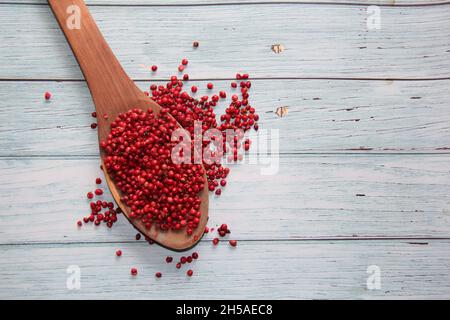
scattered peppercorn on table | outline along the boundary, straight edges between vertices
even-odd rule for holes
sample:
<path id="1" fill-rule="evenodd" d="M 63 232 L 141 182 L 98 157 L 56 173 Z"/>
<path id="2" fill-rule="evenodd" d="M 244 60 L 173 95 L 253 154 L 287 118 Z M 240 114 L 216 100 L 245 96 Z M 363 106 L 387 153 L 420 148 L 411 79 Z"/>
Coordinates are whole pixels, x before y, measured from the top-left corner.
<path id="1" fill-rule="evenodd" d="M 79 68 L 45 0 L 0 1 L 0 178 L 0 222 L 0 299 L 103 299 L 141 298 L 193 299 L 208 298 L 259 299 L 299 298 L 334 299 L 450 298 L 450 90 L 450 5 L 437 0 L 377 0 L 292 2 L 244 1 L 240 4 L 217 0 L 88 0 L 89 9 L 124 68 L 143 90 L 165 83 L 172 74 L 188 73 L 187 87 L 196 98 L 213 93 L 230 102 L 233 94 L 230 84 L 237 71 L 251 75 L 251 103 L 259 115 L 259 134 L 265 134 L 272 153 L 267 162 L 241 163 L 234 165 L 219 195 L 211 192 L 209 231 L 195 248 L 185 253 L 174 253 L 141 239 L 123 216 L 111 228 L 78 222 L 90 205 L 85 193 L 101 187 L 104 202 L 112 199 L 100 178 L 96 125 L 91 130 L 93 103 Z M 214 110 L 221 115 L 229 103 L 219 101 Z M 182 57 L 189 60 L 189 64 L 180 63 Z"/>

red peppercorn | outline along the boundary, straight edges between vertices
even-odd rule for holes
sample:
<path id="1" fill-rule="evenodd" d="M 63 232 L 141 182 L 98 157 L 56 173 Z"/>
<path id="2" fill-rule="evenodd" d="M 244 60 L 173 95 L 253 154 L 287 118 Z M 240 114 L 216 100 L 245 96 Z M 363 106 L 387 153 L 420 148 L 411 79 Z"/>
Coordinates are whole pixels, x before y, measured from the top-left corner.
<path id="1" fill-rule="evenodd" d="M 199 256 L 197 252 L 193 252 L 192 254 L 192 258 L 194 259 L 198 259 Z"/>
<path id="2" fill-rule="evenodd" d="M 199 42 L 198 41 L 194 41 L 193 43 L 193 47 L 195 48 L 199 47 Z"/>
<path id="3" fill-rule="evenodd" d="M 219 196 L 221 195 L 221 189 L 219 188 L 220 189 L 216 189 L 215 192 L 216 195 Z"/>
<path id="4" fill-rule="evenodd" d="M 219 93 L 220 97 L 224 99 L 225 97 L 226 99 L 226 92 L 224 91 L 220 91 Z"/>
<path id="5" fill-rule="evenodd" d="M 90 199 L 91 199 L 95 196 L 94 195 L 92 192 L 88 192 L 87 194 L 87 198 Z"/>
<path id="6" fill-rule="evenodd" d="M 116 256 L 120 257 L 122 255 L 122 251 L 121 250 L 117 250 L 116 252 Z"/>
<path id="7" fill-rule="evenodd" d="M 180 262 L 183 264 L 185 264 L 187 262 L 187 258 L 184 256 L 180 258 Z"/>
<path id="8" fill-rule="evenodd" d="M 131 268 L 131 274 L 132 276 L 136 276 L 138 272 L 139 271 L 135 268 Z"/>
<path id="9" fill-rule="evenodd" d="M 157 71 L 158 67 L 155 65 L 154 64 L 151 68 L 152 71 L 155 72 Z"/>
<path id="10" fill-rule="evenodd" d="M 90 127 L 92 128 L 90 129 L 96 129 L 97 127 L 97 123 L 91 123 Z"/>
<path id="11" fill-rule="evenodd" d="M 225 187 L 227 183 L 226 180 L 222 179 L 220 182 L 220 185 L 223 187 Z"/>
<path id="12" fill-rule="evenodd" d="M 96 184 L 101 184 L 102 183 L 102 179 L 100 178 L 96 178 Z"/>
<path id="13" fill-rule="evenodd" d="M 214 238 L 212 242 L 213 242 L 214 245 L 217 245 L 219 243 L 219 239 L 218 238 Z"/>
<path id="14" fill-rule="evenodd" d="M 236 88 L 237 87 L 237 83 L 236 82 L 232 82 L 231 85 L 232 88 Z"/>
<path id="15" fill-rule="evenodd" d="M 183 72 L 185 67 L 183 65 L 179 65 L 178 67 L 178 71 L 181 72 Z"/>
<path id="16" fill-rule="evenodd" d="M 161 278 L 162 277 L 162 273 L 160 272 L 156 272 L 155 275 L 157 278 Z"/>
<path id="17" fill-rule="evenodd" d="M 192 256 L 188 256 L 186 259 L 186 260 L 188 263 L 192 263 L 193 259 Z"/>
<path id="18" fill-rule="evenodd" d="M 190 80 L 189 79 L 189 75 L 188 74 L 184 74 L 183 76 L 183 80 L 186 81 Z"/>
<path id="19" fill-rule="evenodd" d="M 169 256 L 167 256 L 166 259 L 166 263 L 171 263 L 173 261 L 173 257 Z"/>
<path id="20" fill-rule="evenodd" d="M 232 247 L 236 247 L 237 245 L 237 241 L 235 240 L 230 240 L 229 243 Z"/>
<path id="21" fill-rule="evenodd" d="M 212 83 L 208 83 L 207 86 L 208 89 L 211 90 L 213 89 L 213 84 Z"/>
<path id="22" fill-rule="evenodd" d="M 91 115 L 94 119 L 95 118 L 97 117 L 97 113 L 95 111 L 91 113 Z"/>
<path id="23" fill-rule="evenodd" d="M 192 86 L 191 89 L 192 92 L 195 93 L 196 93 L 198 89 L 197 86 Z"/>
<path id="24" fill-rule="evenodd" d="M 180 264 L 182 263 L 177 263 L 176 266 L 177 269 L 180 269 L 182 265 Z"/>
<path id="25" fill-rule="evenodd" d="M 188 60 L 186 59 L 182 59 L 181 63 L 183 64 L 181 65 L 187 65 L 188 64 Z"/>
<path id="26" fill-rule="evenodd" d="M 52 96 L 53 95 L 49 92 L 45 92 L 44 96 L 45 100 L 50 100 Z"/>
<path id="27" fill-rule="evenodd" d="M 207 234 L 209 233 L 209 228 L 207 227 L 205 227 L 204 233 Z"/>
<path id="28" fill-rule="evenodd" d="M 80 228 L 82 225 L 82 221 L 77 221 L 77 224 Z"/>
<path id="29" fill-rule="evenodd" d="M 103 190 L 99 188 L 95 190 L 95 194 L 98 196 L 102 195 L 103 194 Z"/>
<path id="30" fill-rule="evenodd" d="M 187 276 L 191 277 L 193 274 L 193 270 L 189 269 L 187 272 Z"/>

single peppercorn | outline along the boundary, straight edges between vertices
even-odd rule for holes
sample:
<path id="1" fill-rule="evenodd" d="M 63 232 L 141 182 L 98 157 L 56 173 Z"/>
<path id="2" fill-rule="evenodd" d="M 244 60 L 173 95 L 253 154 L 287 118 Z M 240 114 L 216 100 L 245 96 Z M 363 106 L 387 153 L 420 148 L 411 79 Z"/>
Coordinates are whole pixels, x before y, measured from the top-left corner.
<path id="1" fill-rule="evenodd" d="M 162 277 L 162 273 L 160 272 L 156 272 L 155 275 L 157 278 L 161 278 Z"/>
<path id="2" fill-rule="evenodd" d="M 122 255 L 122 251 L 121 250 L 117 250 L 116 252 L 116 256 L 119 257 Z"/>
<path id="3" fill-rule="evenodd" d="M 193 270 L 189 269 L 187 272 L 187 276 L 191 277 L 193 274 Z"/>
<path id="4" fill-rule="evenodd" d="M 155 72 L 157 71 L 158 67 L 155 65 L 154 64 L 151 68 L 152 71 Z"/>
<path id="5" fill-rule="evenodd" d="M 95 118 L 97 117 L 97 113 L 95 111 L 91 113 L 91 115 L 94 119 Z"/>
<path id="6" fill-rule="evenodd" d="M 90 199 L 91 199 L 95 196 L 94 195 L 92 192 L 88 192 L 87 194 L 87 198 Z"/>
<path id="7" fill-rule="evenodd" d="M 82 225 L 82 221 L 77 221 L 77 224 L 80 228 Z"/>
<path id="8" fill-rule="evenodd" d="M 99 188 L 95 190 L 95 194 L 98 196 L 102 195 L 103 194 L 103 190 Z"/>
<path id="9" fill-rule="evenodd" d="M 198 259 L 199 256 L 197 252 L 193 252 L 192 254 L 192 258 L 194 259 Z"/>
<path id="10" fill-rule="evenodd" d="M 138 272 L 139 271 L 135 268 L 131 268 L 131 272 L 130 270 L 132 276 L 136 276 Z"/>
<path id="11" fill-rule="evenodd" d="M 141 235 L 142 234 L 138 233 L 135 235 L 135 238 L 138 242 L 141 238 Z"/>
<path id="12" fill-rule="evenodd" d="M 50 100 L 52 96 L 53 95 L 49 92 L 45 92 L 44 96 L 45 100 Z"/>
<path id="13" fill-rule="evenodd" d="M 193 43 L 193 47 L 195 48 L 199 47 L 199 42 L 198 41 L 194 41 Z"/>
<path id="14" fill-rule="evenodd" d="M 96 178 L 96 184 L 101 184 L 102 183 L 102 179 L 100 178 Z"/>
<path id="15" fill-rule="evenodd" d="M 237 245 L 237 241 L 235 240 L 230 240 L 229 243 L 232 247 L 236 247 Z"/>
<path id="16" fill-rule="evenodd" d="M 96 129 L 97 127 L 97 123 L 91 123 L 90 127 L 92 128 L 90 129 Z"/>
<path id="17" fill-rule="evenodd" d="M 191 89 L 192 92 L 195 93 L 196 93 L 198 89 L 197 86 L 192 86 Z"/>
<path id="18" fill-rule="evenodd" d="M 219 243 L 219 239 L 218 238 L 214 238 L 212 241 L 214 245 L 217 245 Z"/>
<path id="19" fill-rule="evenodd" d="M 176 266 L 177 269 L 180 269 L 182 265 L 180 264 L 182 263 L 177 263 Z"/>
<path id="20" fill-rule="evenodd" d="M 171 263 L 173 261 L 173 257 L 169 256 L 167 256 L 166 259 L 166 263 Z"/>
<path id="21" fill-rule="evenodd" d="M 213 85 L 212 83 L 208 83 L 207 86 L 208 89 L 211 90 L 212 90 L 214 86 Z"/>

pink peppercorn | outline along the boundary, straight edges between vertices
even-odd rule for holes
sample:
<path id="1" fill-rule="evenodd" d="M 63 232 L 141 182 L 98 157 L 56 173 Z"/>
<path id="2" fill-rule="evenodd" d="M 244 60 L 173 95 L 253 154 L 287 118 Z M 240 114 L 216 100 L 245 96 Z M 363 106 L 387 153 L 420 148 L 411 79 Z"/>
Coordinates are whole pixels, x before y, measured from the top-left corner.
<path id="1" fill-rule="evenodd" d="M 167 256 L 166 259 L 166 263 L 171 263 L 173 261 L 173 257 L 169 256 Z"/>
<path id="2" fill-rule="evenodd" d="M 138 272 L 136 268 L 131 268 L 131 275 L 136 276 Z"/>
<path id="3" fill-rule="evenodd" d="M 178 71 L 181 72 L 183 72 L 185 67 L 183 65 L 179 65 L 178 67 Z"/>
<path id="4" fill-rule="evenodd" d="M 162 277 L 162 273 L 160 272 L 156 272 L 155 275 L 157 278 L 161 278 Z"/>
<path id="5" fill-rule="evenodd" d="M 155 65 L 154 64 L 151 68 L 152 71 L 155 72 L 157 71 L 158 67 Z"/>
<path id="6" fill-rule="evenodd" d="M 236 247 L 237 245 L 237 241 L 235 240 L 230 240 L 229 243 L 232 247 Z"/>
<path id="7" fill-rule="evenodd" d="M 44 96 L 45 100 L 50 100 L 52 96 L 53 95 L 49 92 L 45 92 Z"/>
<path id="8" fill-rule="evenodd" d="M 199 256 L 197 252 L 193 252 L 192 254 L 192 258 L 194 259 L 198 259 Z"/>
<path id="9" fill-rule="evenodd" d="M 93 123 L 90 125 L 91 129 L 96 129 L 97 127 L 97 123 Z"/>
<path id="10" fill-rule="evenodd" d="M 91 113 L 91 115 L 94 119 L 95 118 L 97 117 L 97 113 L 95 111 Z"/>
<path id="11" fill-rule="evenodd" d="M 182 263 L 177 263 L 176 266 L 177 269 L 180 269 L 182 265 L 180 264 Z"/>
<path id="12" fill-rule="evenodd" d="M 80 228 L 82 225 L 82 221 L 77 221 L 77 224 Z"/>
<path id="13" fill-rule="evenodd" d="M 102 182 L 101 178 L 96 178 L 96 184 L 101 184 Z"/>
<path id="14" fill-rule="evenodd" d="M 195 48 L 199 47 L 199 42 L 198 41 L 194 41 L 193 43 L 193 47 Z"/>
<path id="15" fill-rule="evenodd" d="M 190 268 L 187 272 L 187 274 L 190 278 L 193 274 L 193 272 Z"/>
<path id="16" fill-rule="evenodd" d="M 87 194 L 87 198 L 90 199 L 91 199 L 95 196 L 94 195 L 92 192 L 88 192 Z"/>
<path id="17" fill-rule="evenodd" d="M 103 190 L 99 188 L 95 190 L 95 194 L 99 196 L 103 194 Z"/>
<path id="18" fill-rule="evenodd" d="M 207 86 L 208 89 L 211 90 L 212 90 L 214 86 L 213 85 L 212 83 L 208 83 Z"/>
<path id="19" fill-rule="evenodd" d="M 188 64 L 188 60 L 186 59 L 182 59 L 181 63 L 183 64 L 181 65 L 187 65 Z"/>
<path id="20" fill-rule="evenodd" d="M 214 238 L 212 242 L 213 242 L 214 245 L 217 245 L 219 243 L 219 239 L 218 238 Z"/>
<path id="21" fill-rule="evenodd" d="M 121 250 L 117 250 L 116 252 L 116 256 L 119 257 L 122 255 L 122 251 Z"/>
<path id="22" fill-rule="evenodd" d="M 196 93 L 198 89 L 197 86 L 192 86 L 191 89 L 192 92 L 195 93 Z"/>
<path id="23" fill-rule="evenodd" d="M 184 74 L 183 76 L 183 80 L 186 81 L 190 80 L 189 79 L 189 75 L 188 74 Z"/>

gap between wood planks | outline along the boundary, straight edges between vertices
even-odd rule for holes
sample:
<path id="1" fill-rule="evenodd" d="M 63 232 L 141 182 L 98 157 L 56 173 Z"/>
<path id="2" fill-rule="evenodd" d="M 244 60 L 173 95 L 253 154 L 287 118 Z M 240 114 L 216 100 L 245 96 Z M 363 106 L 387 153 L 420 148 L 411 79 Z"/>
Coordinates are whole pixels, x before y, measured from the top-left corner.
<path id="1" fill-rule="evenodd" d="M 396 241 L 403 242 L 405 241 L 411 244 L 422 245 L 429 244 L 425 241 L 450 241 L 450 237 L 367 237 L 361 236 L 363 237 L 315 237 L 276 239 L 234 239 L 240 242 L 328 242 L 332 241 L 341 242 L 364 241 Z M 51 241 L 45 242 L 18 242 L 0 243 L 0 247 L 5 246 L 34 246 L 57 245 L 84 245 L 107 244 L 139 244 L 150 245 L 145 241 L 128 240 L 130 241 L 71 241 L 63 242 L 65 241 L 55 242 Z M 203 239 L 198 243 L 207 243 L 212 241 L 212 239 Z"/>
<path id="2" fill-rule="evenodd" d="M 381 78 L 359 77 L 251 77 L 251 81 L 265 81 L 269 80 L 274 81 L 297 80 L 316 80 L 351 81 L 422 81 L 443 81 L 450 80 L 450 76 L 448 77 L 418 78 Z M 85 79 L 67 78 L 0 78 L 0 82 L 85 82 Z M 189 81 L 235 81 L 235 78 L 190 78 Z M 157 81 L 166 82 L 168 78 L 139 78 L 137 79 L 131 79 L 135 82 L 155 82 Z"/>
<path id="3" fill-rule="evenodd" d="M 228 6 L 263 5 L 282 5 L 286 4 L 291 5 L 330 5 L 337 6 L 335 5 L 348 6 L 365 6 L 365 7 L 373 5 L 384 7 L 418 7 L 437 6 L 441 6 L 450 4 L 449 1 L 430 3 L 394 3 L 380 3 L 376 1 L 367 3 L 355 1 L 336 2 L 330 1 L 261 1 L 239 2 L 224 2 L 216 1 L 218 2 L 204 3 L 155 3 L 151 4 L 137 3 L 87 3 L 88 6 L 93 7 L 195 7 L 218 6 Z M 15 5 L 48 6 L 47 2 L 24 2 L 0 1 L 0 5 Z"/>

